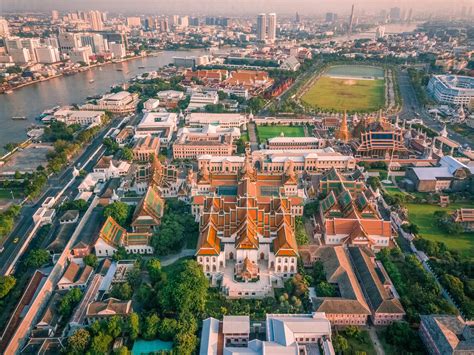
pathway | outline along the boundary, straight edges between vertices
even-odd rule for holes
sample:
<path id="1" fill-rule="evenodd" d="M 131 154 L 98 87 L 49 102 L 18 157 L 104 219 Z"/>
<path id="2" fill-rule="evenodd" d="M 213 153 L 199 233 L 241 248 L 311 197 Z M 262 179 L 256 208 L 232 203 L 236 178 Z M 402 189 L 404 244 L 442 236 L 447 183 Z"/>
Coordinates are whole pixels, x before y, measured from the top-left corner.
<path id="1" fill-rule="evenodd" d="M 377 355 L 385 355 L 385 352 L 383 348 L 376 332 L 376 328 L 372 326 L 367 327 L 368 333 L 374 346 L 375 352 L 376 350 Z"/>
<path id="2" fill-rule="evenodd" d="M 160 258 L 161 266 L 168 266 L 172 264 L 178 260 L 185 257 L 193 256 L 196 252 L 195 249 L 183 249 L 177 254 L 170 255 L 162 258 Z"/>
<path id="3" fill-rule="evenodd" d="M 256 126 L 254 122 L 249 122 L 247 126 L 248 130 L 249 139 L 251 150 L 254 151 L 259 149 Z"/>

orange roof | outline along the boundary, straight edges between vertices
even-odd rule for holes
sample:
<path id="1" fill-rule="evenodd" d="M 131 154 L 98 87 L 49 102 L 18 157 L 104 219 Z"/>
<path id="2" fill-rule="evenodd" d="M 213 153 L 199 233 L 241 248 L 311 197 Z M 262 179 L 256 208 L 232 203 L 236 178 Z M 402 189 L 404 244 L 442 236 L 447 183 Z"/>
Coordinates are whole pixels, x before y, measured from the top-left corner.
<path id="1" fill-rule="evenodd" d="M 220 251 L 220 240 L 217 234 L 217 230 L 212 224 L 208 224 L 208 225 L 201 233 L 199 238 L 197 251 L 196 255 L 219 255 Z"/>
<path id="2" fill-rule="evenodd" d="M 277 232 L 277 236 L 274 240 L 274 246 L 275 256 L 298 256 L 298 249 L 297 244 L 294 233 L 290 226 L 284 223 Z"/>

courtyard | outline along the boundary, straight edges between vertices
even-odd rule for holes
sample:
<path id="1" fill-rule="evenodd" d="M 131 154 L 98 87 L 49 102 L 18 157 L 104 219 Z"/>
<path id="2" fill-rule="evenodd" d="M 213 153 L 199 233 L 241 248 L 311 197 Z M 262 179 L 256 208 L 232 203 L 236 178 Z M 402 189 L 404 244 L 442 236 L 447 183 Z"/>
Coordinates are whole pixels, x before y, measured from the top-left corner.
<path id="1" fill-rule="evenodd" d="M 277 125 L 275 126 L 257 126 L 257 132 L 260 142 L 263 142 L 271 138 L 283 136 L 288 137 L 304 137 L 305 135 L 304 126 L 281 126 Z"/>

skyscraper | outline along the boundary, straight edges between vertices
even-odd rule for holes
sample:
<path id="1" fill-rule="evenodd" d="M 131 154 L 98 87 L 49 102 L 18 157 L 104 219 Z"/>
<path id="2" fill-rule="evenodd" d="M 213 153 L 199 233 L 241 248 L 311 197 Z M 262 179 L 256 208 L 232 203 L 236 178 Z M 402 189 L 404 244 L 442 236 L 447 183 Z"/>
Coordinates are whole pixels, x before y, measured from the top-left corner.
<path id="1" fill-rule="evenodd" d="M 0 18 L 0 37 L 7 37 L 11 34 L 10 33 L 8 22 L 6 19 L 2 18 Z"/>
<path id="2" fill-rule="evenodd" d="M 59 12 L 56 10 L 52 10 L 51 15 L 52 21 L 57 21 L 59 18 Z"/>
<path id="3" fill-rule="evenodd" d="M 390 9 L 390 19 L 393 23 L 394 22 L 400 21 L 401 15 L 401 9 L 399 7 L 395 7 Z"/>
<path id="4" fill-rule="evenodd" d="M 257 30 L 256 28 L 257 36 L 257 40 L 262 41 L 264 41 L 266 38 L 266 26 L 267 28 L 266 19 L 266 14 L 262 13 L 258 15 L 257 20 Z"/>
<path id="5" fill-rule="evenodd" d="M 268 15 L 268 19 L 267 38 L 268 40 L 273 42 L 276 38 L 276 34 L 277 20 L 276 15 L 275 13 L 271 13 L 269 14 Z"/>
<path id="6" fill-rule="evenodd" d="M 91 26 L 91 29 L 95 31 L 101 31 L 103 30 L 103 26 L 102 15 L 100 11 L 90 11 L 89 14 L 89 18 Z"/>
<path id="7" fill-rule="evenodd" d="M 348 34 L 351 35 L 352 33 L 352 31 L 354 23 L 354 6 L 355 8 L 354 4 L 352 4 L 351 13 L 349 21 Z"/>

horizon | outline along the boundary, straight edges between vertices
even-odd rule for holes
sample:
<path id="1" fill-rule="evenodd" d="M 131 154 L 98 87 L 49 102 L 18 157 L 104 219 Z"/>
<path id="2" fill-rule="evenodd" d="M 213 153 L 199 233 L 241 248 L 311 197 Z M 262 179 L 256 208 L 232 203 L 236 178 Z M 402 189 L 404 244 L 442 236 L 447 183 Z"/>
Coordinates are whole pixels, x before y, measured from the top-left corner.
<path id="1" fill-rule="evenodd" d="M 56 0 L 3 0 L 0 6 L 0 11 L 12 13 L 19 12 L 44 12 L 54 10 L 64 11 L 87 10 L 98 10 L 119 13 L 148 14 L 152 13 L 165 14 L 195 14 L 250 15 L 262 12 L 275 12 L 281 15 L 289 15 L 299 12 L 303 15 L 314 15 L 332 11 L 343 13 L 349 13 L 353 3 L 357 11 L 377 12 L 384 9 L 386 10 L 392 7 L 399 7 L 403 9 L 412 8 L 414 12 L 429 8 L 431 13 L 446 11 L 450 14 L 459 13 L 464 7 L 468 8 L 474 6 L 474 0 L 458 0 L 456 6 L 443 0 L 421 0 L 414 4 L 407 0 L 337 0 L 333 2 L 321 0 L 293 0 L 290 5 L 287 0 L 263 0 L 259 1 L 247 0 L 202 0 L 198 2 L 187 0 L 176 0 L 172 3 L 156 0 L 138 0 L 131 2 L 127 0 L 101 0 L 97 1 L 89 0 L 76 1 Z"/>

